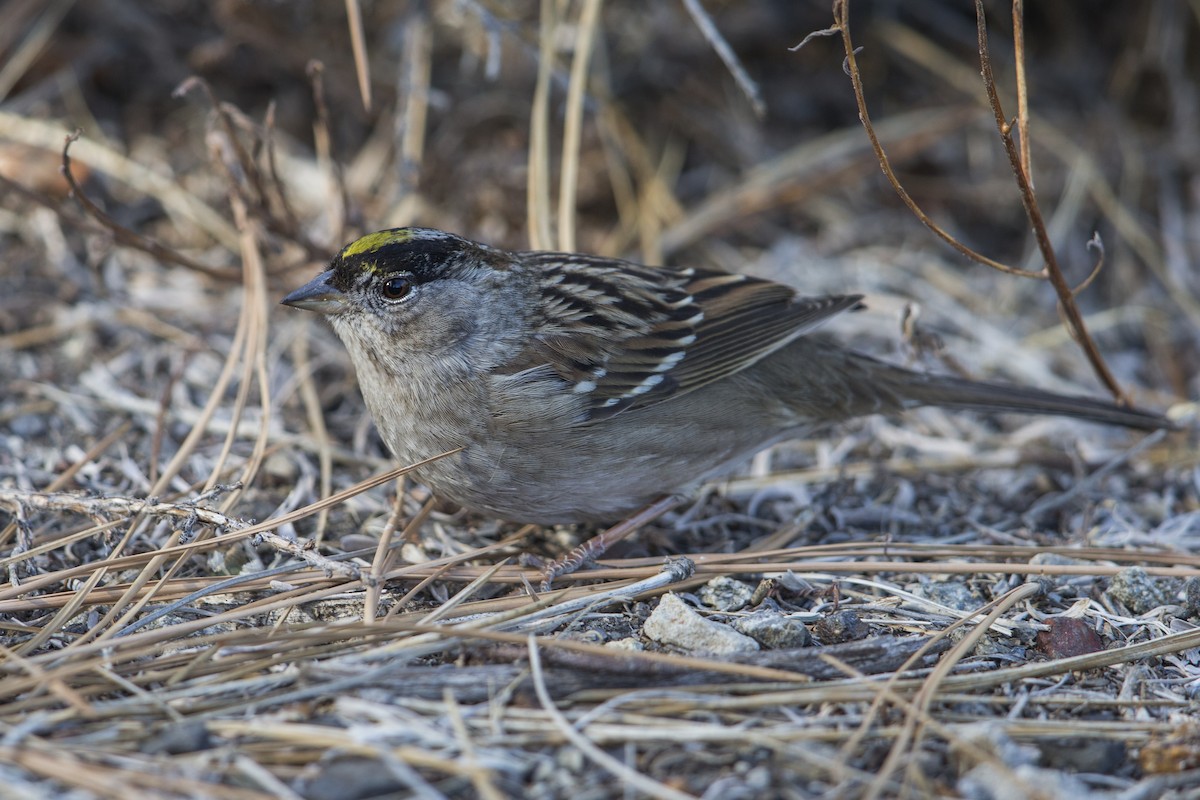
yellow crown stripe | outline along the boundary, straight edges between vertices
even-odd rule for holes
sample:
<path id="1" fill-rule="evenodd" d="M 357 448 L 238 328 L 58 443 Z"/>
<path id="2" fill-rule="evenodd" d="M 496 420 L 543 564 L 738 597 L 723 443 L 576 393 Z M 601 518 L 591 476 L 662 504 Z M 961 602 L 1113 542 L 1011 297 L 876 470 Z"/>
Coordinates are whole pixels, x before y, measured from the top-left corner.
<path id="1" fill-rule="evenodd" d="M 375 251 L 386 245 L 406 242 L 413 238 L 411 233 L 403 229 L 393 229 L 368 234 L 349 244 L 341 251 L 342 258 L 350 258 Z"/>

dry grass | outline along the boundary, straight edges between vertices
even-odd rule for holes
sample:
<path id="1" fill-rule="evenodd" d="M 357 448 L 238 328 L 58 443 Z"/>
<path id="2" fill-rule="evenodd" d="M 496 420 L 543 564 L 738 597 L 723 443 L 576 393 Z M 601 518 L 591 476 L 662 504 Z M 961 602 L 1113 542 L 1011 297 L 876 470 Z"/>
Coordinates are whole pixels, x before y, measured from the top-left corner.
<path id="1" fill-rule="evenodd" d="M 1086 358 L 1058 322 L 1053 289 L 1015 275 L 1059 269 L 1095 351 L 1133 400 L 1190 420 L 1200 353 L 1196 124 L 1200 15 L 1194 3 L 1027 8 L 1021 58 L 1014 63 L 1010 6 L 988 5 L 995 100 L 1016 117 L 1007 154 L 980 73 L 970 4 L 853 4 L 853 72 L 896 182 L 945 234 L 1012 272 L 970 266 L 920 225 L 882 176 L 834 37 L 790 49 L 834 18 L 822 4 L 432 3 L 345 4 L 13 2 L 0 8 L 0 567 L 0 784 L 15 797 L 917 797 L 1194 796 L 1200 789 L 1200 737 L 1193 719 L 1200 667 L 1200 466 L 1194 429 L 1146 438 L 1055 420 L 988 420 L 934 410 L 849 425 L 818 441 L 786 444 L 603 560 L 541 594 L 522 555 L 558 556 L 588 531 L 541 531 L 461 514 L 406 481 L 375 440 L 341 347 L 328 330 L 275 304 L 351 236 L 388 225 L 431 224 L 506 246 L 558 247 L 759 272 L 813 292 L 866 291 L 871 309 L 841 323 L 839 335 L 932 367 L 1081 392 L 1101 392 Z M 666 591 L 692 600 L 714 622 L 745 626 L 772 611 L 813 628 L 815 646 L 720 656 L 665 647 L 642 628 Z M 66 138 L 81 129 L 68 154 L 79 202 L 58 174 Z M 697 599 L 740 586 L 748 597 L 720 608 Z M 1099 232 L 1104 266 L 1085 244 Z"/>

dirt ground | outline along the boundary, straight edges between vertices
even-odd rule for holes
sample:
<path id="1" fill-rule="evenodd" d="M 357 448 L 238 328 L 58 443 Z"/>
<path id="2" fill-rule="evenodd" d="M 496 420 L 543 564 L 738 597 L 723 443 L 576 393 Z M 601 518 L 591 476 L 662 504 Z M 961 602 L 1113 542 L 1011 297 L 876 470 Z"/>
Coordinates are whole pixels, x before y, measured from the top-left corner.
<path id="1" fill-rule="evenodd" d="M 1200 381 L 1200 4 L 1187 1 L 1028 4 L 1017 46 L 1011 4 L 984 2 L 996 101 L 1030 189 L 1023 195 L 982 76 L 976 8 L 967 1 L 851 4 L 848 45 L 827 2 L 267 2 L 263 0 L 12 0 L 0 6 L 0 614 L 0 796 L 18 798 L 779 797 L 1200 798 L 1200 466 L 1195 407 Z M 537 559 L 557 558 L 597 529 L 527 527 L 464 512 L 399 474 L 367 416 L 345 349 L 318 317 L 277 305 L 358 234 L 402 224 L 437 227 L 501 247 L 575 250 L 770 276 L 809 294 L 863 292 L 868 308 L 829 327 L 860 350 L 918 368 L 1105 398 L 1098 360 L 1134 405 L 1168 414 L 1180 430 L 1144 434 L 1068 420 L 927 410 L 849 422 L 816 439 L 782 444 L 544 592 Z M 1096 358 L 1069 334 L 1059 295 L 1040 273 L 1051 254 L 1073 296 Z M 886 177 L 861 121 L 852 75 L 898 186 L 945 237 L 923 224 Z"/>

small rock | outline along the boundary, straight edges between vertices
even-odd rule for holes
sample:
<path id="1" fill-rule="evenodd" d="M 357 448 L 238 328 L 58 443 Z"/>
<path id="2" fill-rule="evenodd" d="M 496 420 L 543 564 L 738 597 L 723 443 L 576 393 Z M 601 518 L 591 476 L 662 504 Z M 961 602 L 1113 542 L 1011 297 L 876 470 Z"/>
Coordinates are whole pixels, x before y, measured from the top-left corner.
<path id="1" fill-rule="evenodd" d="M 737 632 L 730 627 L 713 622 L 703 617 L 674 594 L 668 593 L 662 597 L 658 605 L 644 623 L 643 632 L 648 638 L 659 643 L 673 646 L 689 652 L 705 652 L 715 654 L 727 654 L 758 650 L 759 646 L 753 639 Z"/>
<path id="2" fill-rule="evenodd" d="M 972 652 L 972 655 L 981 658 L 990 658 L 1019 663 L 1027 661 L 1029 657 L 1027 648 L 1008 638 L 1000 638 L 990 635 L 986 635 L 981 638 Z"/>
<path id="3" fill-rule="evenodd" d="M 345 551 L 351 551 L 360 550 L 377 547 L 379 543 L 378 537 L 364 534 L 355 531 L 346 534 L 339 539 L 338 544 L 341 549 Z"/>
<path id="4" fill-rule="evenodd" d="M 805 579 L 789 571 L 777 577 L 776 580 L 781 587 L 791 593 L 803 597 L 809 597 L 819 592 L 818 588 Z"/>
<path id="5" fill-rule="evenodd" d="M 1168 603 L 1169 599 L 1160 582 L 1153 579 L 1140 567 L 1128 567 L 1118 572 L 1113 578 L 1107 593 L 1135 614 L 1143 614 Z"/>
<path id="6" fill-rule="evenodd" d="M 701 602 L 717 611 L 728 612 L 734 612 L 746 607 L 754 593 L 753 589 L 744 583 L 725 576 L 718 576 L 706 583 L 698 592 L 698 596 Z"/>
<path id="7" fill-rule="evenodd" d="M 735 628 L 740 632 L 752 638 L 766 649 L 791 649 L 809 646 L 811 642 L 811 636 L 808 630 L 803 624 L 775 611 L 761 611 L 735 621 Z"/>
<path id="8" fill-rule="evenodd" d="M 1200 578 L 1194 577 L 1190 577 L 1185 580 L 1183 588 L 1186 612 L 1189 616 L 1194 617 L 1200 616 Z"/>
<path id="9" fill-rule="evenodd" d="M 814 633 L 823 644 L 841 643 L 865 638 L 869 633 L 869 628 L 853 610 L 840 610 L 828 614 L 814 625 Z"/>
<path id="10" fill-rule="evenodd" d="M 754 607 L 758 606 L 767 601 L 776 599 L 783 587 L 781 580 L 775 577 L 767 577 L 760 580 L 754 589 L 748 605 Z"/>
<path id="11" fill-rule="evenodd" d="M 1073 617 L 1053 617 L 1046 620 L 1049 629 L 1038 632 L 1036 639 L 1037 648 L 1050 659 L 1066 658 L 1104 650 L 1104 644 L 1100 636 L 1085 622 Z"/>

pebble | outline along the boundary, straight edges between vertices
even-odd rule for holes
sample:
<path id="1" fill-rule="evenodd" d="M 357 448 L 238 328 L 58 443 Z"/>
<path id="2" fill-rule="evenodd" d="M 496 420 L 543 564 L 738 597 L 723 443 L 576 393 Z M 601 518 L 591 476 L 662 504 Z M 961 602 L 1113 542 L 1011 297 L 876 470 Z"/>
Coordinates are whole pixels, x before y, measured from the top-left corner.
<path id="1" fill-rule="evenodd" d="M 1119 571 L 1113 578 L 1106 594 L 1122 604 L 1134 614 L 1140 615 L 1167 604 L 1169 600 L 1161 582 L 1150 577 L 1142 567 L 1129 567 Z"/>
<path id="2" fill-rule="evenodd" d="M 813 632 L 822 644 L 842 643 L 861 639 L 866 637 L 869 633 L 869 628 L 854 610 L 841 610 L 830 613 L 816 623 Z"/>
<path id="3" fill-rule="evenodd" d="M 724 576 L 718 576 L 707 582 L 697 593 L 701 602 L 717 611 L 728 612 L 737 612 L 748 605 L 754 593 L 753 588 L 740 581 Z"/>
<path id="4" fill-rule="evenodd" d="M 1194 577 L 1190 577 L 1185 580 L 1183 590 L 1185 601 L 1185 608 L 1188 615 L 1192 617 L 1200 616 L 1200 578 Z"/>
<path id="5" fill-rule="evenodd" d="M 687 652 L 704 652 L 719 655 L 759 650 L 759 645 L 755 640 L 736 631 L 729 627 L 704 618 L 673 593 L 666 593 L 643 625 L 643 634 L 653 641 L 678 648 Z"/>
<path id="6" fill-rule="evenodd" d="M 776 611 L 764 610 L 735 621 L 736 630 L 752 638 L 766 649 L 792 649 L 810 646 L 812 638 L 807 628 L 802 624 Z"/>

